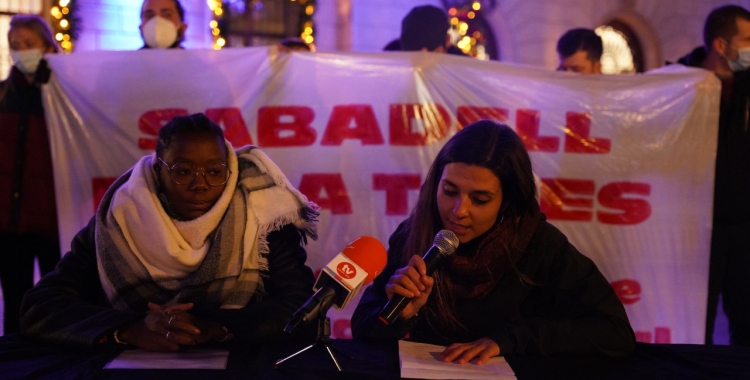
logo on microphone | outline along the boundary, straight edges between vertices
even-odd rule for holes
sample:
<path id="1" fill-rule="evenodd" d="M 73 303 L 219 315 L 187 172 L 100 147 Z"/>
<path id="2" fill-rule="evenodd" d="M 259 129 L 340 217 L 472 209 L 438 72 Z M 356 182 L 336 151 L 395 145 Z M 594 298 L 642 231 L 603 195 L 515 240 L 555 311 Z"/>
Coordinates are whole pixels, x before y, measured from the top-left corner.
<path id="1" fill-rule="evenodd" d="M 357 273 L 357 271 L 355 267 L 351 264 L 347 262 L 342 262 L 337 265 L 337 274 L 341 277 L 345 279 L 351 279 L 355 277 Z"/>

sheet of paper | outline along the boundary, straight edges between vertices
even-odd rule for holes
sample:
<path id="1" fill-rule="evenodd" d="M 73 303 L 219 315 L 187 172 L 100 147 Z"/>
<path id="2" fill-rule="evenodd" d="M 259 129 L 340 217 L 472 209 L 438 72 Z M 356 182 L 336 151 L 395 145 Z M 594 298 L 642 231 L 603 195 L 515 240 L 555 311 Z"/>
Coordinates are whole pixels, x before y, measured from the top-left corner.
<path id="1" fill-rule="evenodd" d="M 193 349 L 175 352 L 150 352 L 137 349 L 135 350 L 125 350 L 104 366 L 104 369 L 225 369 L 229 353 L 228 351 L 216 349 Z"/>
<path id="2" fill-rule="evenodd" d="M 399 354 L 401 369 L 401 377 L 406 378 L 441 379 L 517 379 L 504 357 L 492 357 L 486 364 L 480 365 L 469 363 L 465 364 L 447 363 L 438 360 L 438 356 L 446 347 L 442 346 L 404 341 L 399 342 Z"/>

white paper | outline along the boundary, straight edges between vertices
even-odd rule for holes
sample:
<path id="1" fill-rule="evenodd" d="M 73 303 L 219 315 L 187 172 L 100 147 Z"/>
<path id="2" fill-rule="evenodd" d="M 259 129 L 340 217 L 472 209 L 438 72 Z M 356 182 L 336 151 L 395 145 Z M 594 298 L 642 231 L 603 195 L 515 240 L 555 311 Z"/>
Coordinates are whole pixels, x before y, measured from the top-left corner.
<path id="1" fill-rule="evenodd" d="M 175 352 L 153 352 L 137 349 L 135 350 L 125 350 L 104 366 L 104 369 L 225 369 L 229 353 L 225 350 L 213 349 L 192 349 Z"/>
<path id="2" fill-rule="evenodd" d="M 491 357 L 483 366 L 472 363 L 463 364 L 447 363 L 438 360 L 439 354 L 444 351 L 446 347 L 442 346 L 404 341 L 399 342 L 399 355 L 402 378 L 445 379 L 516 379 L 515 374 L 504 357 Z"/>

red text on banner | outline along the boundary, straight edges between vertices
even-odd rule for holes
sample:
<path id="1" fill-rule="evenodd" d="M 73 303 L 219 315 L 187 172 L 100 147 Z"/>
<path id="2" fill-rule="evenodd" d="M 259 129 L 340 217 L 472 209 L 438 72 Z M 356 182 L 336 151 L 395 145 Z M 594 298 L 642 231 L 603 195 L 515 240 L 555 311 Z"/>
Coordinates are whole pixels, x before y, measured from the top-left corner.
<path id="1" fill-rule="evenodd" d="M 558 178 L 542 178 L 540 207 L 550 220 L 591 221 L 594 217 L 594 198 L 596 186 L 593 180 Z M 616 212 L 597 210 L 596 217 L 598 221 L 605 224 L 626 225 L 632 225 L 641 223 L 648 219 L 651 213 L 650 203 L 644 198 L 630 198 L 626 195 L 635 195 L 646 196 L 650 195 L 651 186 L 647 183 L 627 182 L 614 182 L 601 187 L 596 198 L 601 207 L 616 210 Z"/>
<path id="2" fill-rule="evenodd" d="M 509 113 L 507 109 L 491 107 L 460 106 L 459 106 L 457 109 L 457 129 L 460 130 L 472 123 L 486 119 L 507 123 L 509 120 Z"/>
<path id="3" fill-rule="evenodd" d="M 363 145 L 384 145 L 384 140 L 381 133 L 380 128 L 371 105 L 343 105 L 334 107 L 320 145 L 341 145 L 344 139 L 359 139 Z"/>
<path id="4" fill-rule="evenodd" d="M 405 215 L 409 213 L 408 204 L 408 190 L 419 190 L 421 182 L 420 174 L 393 174 L 375 173 L 373 176 L 373 190 L 384 190 L 386 193 L 386 215 Z"/>
<path id="5" fill-rule="evenodd" d="M 391 145 L 402 146 L 420 146 L 433 144 L 447 136 L 449 129 L 450 116 L 445 108 L 438 104 L 416 104 L 391 104 L 389 108 L 389 119 L 390 141 Z"/>
<path id="6" fill-rule="evenodd" d="M 611 146 L 611 142 L 609 139 L 590 137 L 591 121 L 591 115 L 587 113 L 566 112 L 565 143 L 565 152 L 570 153 L 591 153 L 598 154 L 609 153 Z"/>
<path id="7" fill-rule="evenodd" d="M 232 143 L 233 146 L 240 147 L 253 144 L 247 127 L 239 109 L 230 107 L 228 108 L 217 108 L 207 109 L 205 114 L 210 120 L 218 125 L 223 127 L 225 138 Z"/>
<path id="8" fill-rule="evenodd" d="M 312 108 L 304 106 L 269 106 L 258 109 L 258 141 L 260 146 L 271 147 L 309 146 L 315 142 L 317 134 L 315 129 L 311 127 L 315 114 Z"/>
<path id="9" fill-rule="evenodd" d="M 299 191 L 306 195 L 310 201 L 314 202 L 319 205 L 322 209 L 329 209 L 332 214 L 353 214 L 352 203 L 342 177 L 341 173 L 308 173 L 303 175 L 299 187 Z"/>

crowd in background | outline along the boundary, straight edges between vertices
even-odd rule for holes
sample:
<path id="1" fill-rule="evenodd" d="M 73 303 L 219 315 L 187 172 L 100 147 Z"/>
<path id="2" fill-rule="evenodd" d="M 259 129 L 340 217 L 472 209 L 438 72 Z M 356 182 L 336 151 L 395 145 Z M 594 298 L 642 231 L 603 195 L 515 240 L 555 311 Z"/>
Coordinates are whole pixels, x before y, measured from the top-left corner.
<path id="1" fill-rule="evenodd" d="M 8 77 L 0 83 L 0 193 L 0 278 L 5 306 L 4 334 L 21 331 L 20 313 L 24 293 L 33 287 L 33 261 L 38 260 L 42 275 L 53 271 L 60 255 L 52 164 L 40 88 L 50 78 L 44 55 L 61 51 L 43 18 L 33 15 L 16 15 L 11 20 L 8 37 L 13 65 Z M 704 44 L 680 60 L 681 64 L 710 70 L 721 80 L 722 87 L 714 198 L 706 342 L 711 343 L 718 299 L 720 294 L 729 323 L 731 344 L 750 346 L 750 288 L 744 280 L 750 273 L 750 198 L 746 195 L 750 187 L 750 134 L 748 119 L 750 95 L 750 12 L 739 6 L 729 5 L 715 9 L 707 18 L 703 28 Z M 420 6 L 413 9 L 403 18 L 400 37 L 384 47 L 384 51 L 422 51 L 460 55 L 465 55 L 450 42 L 448 15 L 442 9 L 432 6 Z M 142 5 L 140 29 L 144 44 L 141 49 L 182 48 L 185 34 L 184 10 L 179 0 L 145 0 Z M 601 74 L 602 40 L 592 29 L 576 28 L 566 32 L 557 42 L 558 70 L 584 74 Z M 146 320 L 140 330 L 154 330 L 148 323 L 168 325 L 165 341 L 195 342 L 188 330 L 200 322 L 186 322 L 181 334 L 169 336 L 176 318 L 182 318 L 190 307 L 154 307 L 154 321 Z M 399 283 L 384 278 L 378 283 L 383 289 L 372 290 L 366 303 L 394 294 L 389 285 L 411 289 L 419 285 L 421 274 L 403 274 Z M 290 38 L 279 42 L 280 51 L 314 51 L 314 47 L 300 39 Z M 223 323 L 211 325 L 211 336 L 202 338 L 222 341 L 231 338 L 226 325 L 234 325 L 230 320 L 216 319 Z M 372 316 L 362 311 L 357 315 L 362 326 L 369 325 Z M 410 309 L 406 316 L 412 325 L 403 325 L 398 328 L 413 327 L 417 312 Z M 511 346 L 502 338 L 496 338 L 504 349 Z M 399 263 L 419 267 L 407 258 Z M 441 305 L 428 305 L 427 310 L 437 310 Z M 619 318 L 617 307 L 610 305 L 613 314 Z M 399 244 L 406 244 L 401 230 Z M 167 184 L 176 177 L 165 175 Z M 133 339 L 131 329 L 124 339 Z M 162 173 L 173 168 L 171 161 Z M 391 276 L 400 267 L 391 267 Z M 426 303 L 423 299 L 416 310 Z M 115 333 L 114 340 L 122 338 Z"/>

